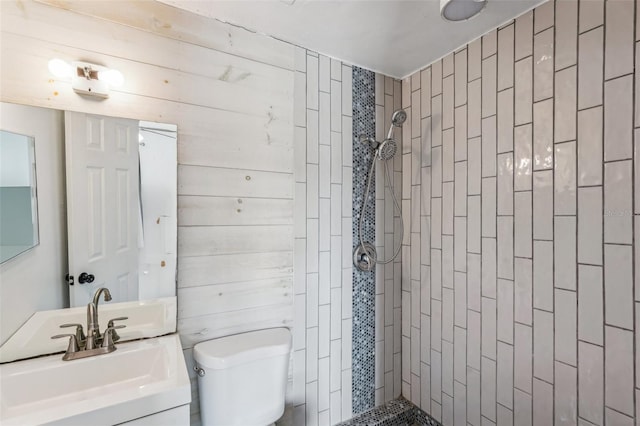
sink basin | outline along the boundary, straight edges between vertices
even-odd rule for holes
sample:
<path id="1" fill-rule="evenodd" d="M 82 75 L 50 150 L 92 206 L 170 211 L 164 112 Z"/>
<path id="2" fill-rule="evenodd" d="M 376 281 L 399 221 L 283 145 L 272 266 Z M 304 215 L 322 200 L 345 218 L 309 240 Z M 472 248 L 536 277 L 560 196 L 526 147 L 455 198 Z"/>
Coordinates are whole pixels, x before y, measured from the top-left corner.
<path id="1" fill-rule="evenodd" d="M 78 323 L 85 324 L 87 316 L 87 306 L 36 312 L 25 324 L 0 347 L 0 362 L 4 363 L 37 356 L 52 354 L 66 350 L 67 344 L 66 339 L 53 340 L 49 337 L 63 332 L 59 326 L 66 323 Z M 144 338 L 148 338 L 165 335 L 176 330 L 177 297 L 174 296 L 149 300 L 117 303 L 103 303 L 99 305 L 100 321 L 100 329 L 105 330 L 109 319 L 124 316 L 128 317 L 126 328 L 119 331 L 121 342 Z"/>
<path id="2" fill-rule="evenodd" d="M 71 361 L 61 361 L 61 354 L 0 365 L 0 424 L 5 425 L 50 424 L 79 425 L 113 425 L 190 403 L 190 384 L 178 335 L 174 335 L 117 344 L 117 350 L 109 354 Z"/>

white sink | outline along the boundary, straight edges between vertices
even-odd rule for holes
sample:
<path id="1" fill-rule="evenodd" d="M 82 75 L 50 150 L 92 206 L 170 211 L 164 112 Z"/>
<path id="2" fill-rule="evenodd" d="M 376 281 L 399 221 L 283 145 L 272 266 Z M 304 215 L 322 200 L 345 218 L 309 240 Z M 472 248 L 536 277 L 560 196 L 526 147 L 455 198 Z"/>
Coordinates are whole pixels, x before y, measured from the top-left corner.
<path id="1" fill-rule="evenodd" d="M 177 334 L 167 336 L 117 344 L 117 351 L 108 354 L 71 361 L 61 361 L 61 354 L 0 365 L 0 425 L 54 424 L 65 425 L 113 425 L 187 404 L 191 401 L 190 384 L 179 338 Z"/>
<path id="2" fill-rule="evenodd" d="M 67 323 L 85 323 L 87 316 L 87 306 L 36 312 L 25 324 L 0 347 L 0 362 L 8 362 L 43 355 L 53 354 L 65 350 L 67 346 L 65 339 L 51 340 L 50 336 L 62 333 L 59 325 Z M 149 300 L 117 303 L 99 303 L 100 330 L 105 330 L 109 319 L 124 316 L 129 318 L 123 323 L 127 327 L 118 332 L 122 342 L 132 340 L 160 336 L 176 331 L 177 298 L 174 296 Z"/>

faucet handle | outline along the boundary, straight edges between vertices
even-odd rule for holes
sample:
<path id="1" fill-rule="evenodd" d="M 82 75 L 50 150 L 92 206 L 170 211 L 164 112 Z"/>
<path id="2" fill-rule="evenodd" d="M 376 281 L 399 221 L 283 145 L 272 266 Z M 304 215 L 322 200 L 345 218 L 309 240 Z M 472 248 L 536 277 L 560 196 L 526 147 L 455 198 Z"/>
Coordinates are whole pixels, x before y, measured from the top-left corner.
<path id="1" fill-rule="evenodd" d="M 63 324 L 59 326 L 61 328 L 76 327 L 76 338 L 79 344 L 84 344 L 82 343 L 86 341 L 86 337 L 83 330 L 83 325 L 78 323 L 70 323 L 66 324 Z"/>
<path id="2" fill-rule="evenodd" d="M 129 319 L 129 317 L 125 316 L 121 317 L 114 318 L 109 320 L 108 325 L 108 327 L 112 327 L 114 321 L 121 321 Z"/>
<path id="3" fill-rule="evenodd" d="M 80 351 L 77 339 L 75 334 L 61 334 L 59 335 L 55 335 L 50 338 L 53 339 L 57 339 L 66 337 L 70 337 L 68 346 L 66 352 L 66 354 L 74 353 Z"/>
<path id="4" fill-rule="evenodd" d="M 114 343 L 121 339 L 120 338 L 118 334 L 115 330 L 115 329 L 119 329 L 127 327 L 124 325 L 118 326 L 114 326 L 114 322 L 117 321 L 121 321 L 126 320 L 129 318 L 126 316 L 122 317 L 119 317 L 111 319 L 108 322 L 107 328 L 113 328 L 112 332 L 111 337 Z"/>
<path id="5" fill-rule="evenodd" d="M 102 347 L 105 348 L 113 348 L 114 346 L 114 342 L 116 341 L 115 337 L 117 336 L 116 329 L 121 329 L 127 327 L 124 325 L 120 325 L 116 326 L 109 326 L 105 331 L 103 335 Z M 119 335 L 118 338 L 119 340 Z"/>

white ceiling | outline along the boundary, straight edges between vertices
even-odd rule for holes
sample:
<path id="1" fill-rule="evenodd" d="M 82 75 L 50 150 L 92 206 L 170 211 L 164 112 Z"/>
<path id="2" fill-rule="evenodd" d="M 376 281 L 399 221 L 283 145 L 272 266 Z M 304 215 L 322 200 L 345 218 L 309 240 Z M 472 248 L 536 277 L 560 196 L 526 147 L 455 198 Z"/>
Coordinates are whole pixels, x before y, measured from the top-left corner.
<path id="1" fill-rule="evenodd" d="M 439 0 L 268 0 L 160 0 L 177 7 L 275 37 L 344 61 L 397 78 L 405 77 L 452 51 L 541 3 L 546 0 L 490 0 L 483 13 L 468 21 L 455 23 L 443 20 L 440 15 Z"/>

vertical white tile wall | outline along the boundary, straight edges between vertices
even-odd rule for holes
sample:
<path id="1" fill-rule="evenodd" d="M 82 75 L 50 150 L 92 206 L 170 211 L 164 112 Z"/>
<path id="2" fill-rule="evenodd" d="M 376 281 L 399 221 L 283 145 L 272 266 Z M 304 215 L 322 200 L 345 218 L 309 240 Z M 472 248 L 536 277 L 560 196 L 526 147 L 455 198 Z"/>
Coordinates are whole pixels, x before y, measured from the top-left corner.
<path id="1" fill-rule="evenodd" d="M 402 275 L 402 394 L 445 424 L 520 424 L 635 424 L 640 408 L 640 357 L 638 353 L 640 290 L 634 269 L 640 260 L 634 245 L 639 212 L 636 158 L 640 121 L 634 65 L 640 46 L 639 6 L 632 0 L 556 0 L 543 4 L 402 81 L 403 104 L 414 123 L 405 127 L 403 150 L 403 216 L 411 222 L 403 240 Z"/>
<path id="2" fill-rule="evenodd" d="M 400 254 L 394 261 L 384 265 L 380 264 L 376 265 L 375 336 L 375 379 L 375 404 L 379 405 L 399 396 L 401 392 L 401 337 L 403 333 L 400 320 L 402 304 L 401 297 L 401 272 L 402 258 Z M 375 180 L 376 184 L 376 211 L 375 224 L 376 228 L 375 243 L 379 259 L 389 259 L 400 244 L 400 212 L 394 205 L 389 186 L 384 174 L 384 163 L 377 160 Z M 385 139 L 391 125 L 391 117 L 394 111 L 401 108 L 401 82 L 380 74 L 375 74 L 376 140 L 381 141 Z M 411 119 L 409 118 L 402 128 L 397 128 L 394 137 L 398 144 L 398 150 L 394 158 L 388 162 L 391 183 L 395 191 L 399 204 L 402 196 L 402 152 L 405 134 L 410 134 Z M 409 230 L 409 220 L 405 219 L 405 229 Z"/>
<path id="3" fill-rule="evenodd" d="M 352 227 L 352 66 L 296 46 L 295 59 L 294 110 L 295 138 L 294 142 L 295 212 L 294 279 L 295 303 L 292 369 L 293 373 L 293 386 L 286 400 L 293 405 L 293 425 L 332 425 L 352 417 L 351 349 L 352 345 Z"/>

